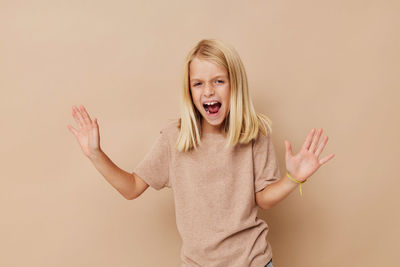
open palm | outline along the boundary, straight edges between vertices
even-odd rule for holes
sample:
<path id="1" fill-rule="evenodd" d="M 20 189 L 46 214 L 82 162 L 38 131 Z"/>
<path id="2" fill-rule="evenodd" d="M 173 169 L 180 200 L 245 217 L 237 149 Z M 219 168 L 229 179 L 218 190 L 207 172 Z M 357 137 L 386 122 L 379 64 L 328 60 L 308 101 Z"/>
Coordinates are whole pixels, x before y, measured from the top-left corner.
<path id="1" fill-rule="evenodd" d="M 100 143 L 99 128 L 95 117 L 93 122 L 83 105 L 81 105 L 79 109 L 74 106 L 72 108 L 72 114 L 75 120 L 79 127 L 79 131 L 70 125 L 67 125 L 68 129 L 72 132 L 77 139 L 84 154 L 88 157 L 92 156 L 100 150 Z"/>
<path id="2" fill-rule="evenodd" d="M 286 168 L 290 175 L 298 181 L 301 182 L 305 181 L 310 176 L 322 165 L 334 157 L 334 153 L 327 156 L 322 159 L 318 159 L 323 150 L 328 140 L 326 135 L 322 143 L 317 147 L 322 131 L 321 127 L 315 136 L 315 129 L 312 129 L 308 135 L 301 149 L 297 155 L 293 156 L 292 151 L 291 144 L 285 139 L 286 153 L 285 157 L 286 163 Z"/>

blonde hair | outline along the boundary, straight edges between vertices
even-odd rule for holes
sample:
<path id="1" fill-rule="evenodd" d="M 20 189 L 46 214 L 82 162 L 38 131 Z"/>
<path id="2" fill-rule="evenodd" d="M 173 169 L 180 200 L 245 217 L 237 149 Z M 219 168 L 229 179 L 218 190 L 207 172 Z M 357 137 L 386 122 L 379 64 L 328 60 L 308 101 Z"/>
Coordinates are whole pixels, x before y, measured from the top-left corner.
<path id="1" fill-rule="evenodd" d="M 190 88 L 190 63 L 195 57 L 202 59 L 211 61 L 223 67 L 227 70 L 229 78 L 231 91 L 229 111 L 223 123 L 224 125 L 223 130 L 227 137 L 226 148 L 235 146 L 237 143 L 246 144 L 257 137 L 260 131 L 266 135 L 270 132 L 272 133 L 272 122 L 266 115 L 256 112 L 253 105 L 250 97 L 246 72 L 242 62 L 237 52 L 233 47 L 217 39 L 202 39 L 189 51 L 184 64 L 183 87 L 182 89 L 180 109 L 181 116 L 178 120 L 178 125 L 180 132 L 176 144 L 177 151 L 188 151 L 193 148 L 196 149 L 201 142 L 201 126 L 202 116 L 193 103 Z"/>

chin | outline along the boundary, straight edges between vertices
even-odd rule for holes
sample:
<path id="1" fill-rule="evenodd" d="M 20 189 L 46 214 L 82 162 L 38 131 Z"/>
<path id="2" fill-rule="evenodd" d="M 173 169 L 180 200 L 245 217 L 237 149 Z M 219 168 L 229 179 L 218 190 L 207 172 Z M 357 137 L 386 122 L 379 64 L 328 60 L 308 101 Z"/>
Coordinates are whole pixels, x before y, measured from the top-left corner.
<path id="1" fill-rule="evenodd" d="M 207 121 L 210 125 L 215 126 L 221 126 L 224 122 L 226 118 L 226 116 L 224 117 L 222 117 L 217 120 L 210 119 L 206 117 L 205 118 L 203 114 L 203 119 Z"/>

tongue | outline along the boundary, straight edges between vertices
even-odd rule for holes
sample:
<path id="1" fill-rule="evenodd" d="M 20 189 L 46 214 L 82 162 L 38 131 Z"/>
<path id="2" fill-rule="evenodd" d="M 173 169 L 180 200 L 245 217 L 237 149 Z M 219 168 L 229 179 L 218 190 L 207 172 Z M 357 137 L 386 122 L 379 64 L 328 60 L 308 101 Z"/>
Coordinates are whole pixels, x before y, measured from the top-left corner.
<path id="1" fill-rule="evenodd" d="M 217 113 L 221 105 L 220 103 L 216 103 L 218 104 L 214 104 L 208 107 L 208 109 L 210 112 L 211 113 Z"/>

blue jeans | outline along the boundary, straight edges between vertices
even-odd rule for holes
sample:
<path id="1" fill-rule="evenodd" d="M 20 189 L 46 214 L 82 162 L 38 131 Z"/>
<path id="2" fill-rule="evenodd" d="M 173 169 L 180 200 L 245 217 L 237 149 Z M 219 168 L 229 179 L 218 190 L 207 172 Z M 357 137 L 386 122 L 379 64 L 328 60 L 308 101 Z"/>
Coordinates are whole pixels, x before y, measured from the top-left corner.
<path id="1" fill-rule="evenodd" d="M 272 259 L 263 267 L 273 267 Z"/>

